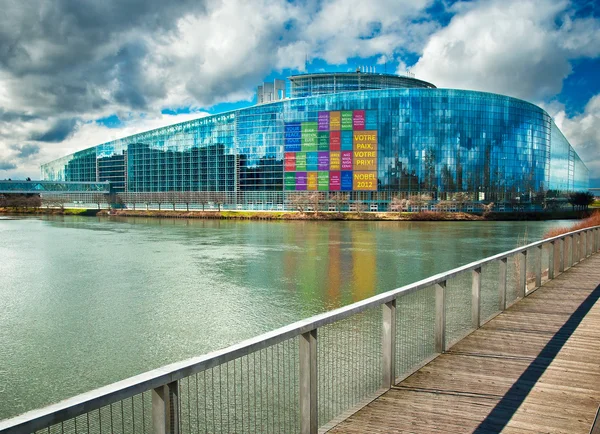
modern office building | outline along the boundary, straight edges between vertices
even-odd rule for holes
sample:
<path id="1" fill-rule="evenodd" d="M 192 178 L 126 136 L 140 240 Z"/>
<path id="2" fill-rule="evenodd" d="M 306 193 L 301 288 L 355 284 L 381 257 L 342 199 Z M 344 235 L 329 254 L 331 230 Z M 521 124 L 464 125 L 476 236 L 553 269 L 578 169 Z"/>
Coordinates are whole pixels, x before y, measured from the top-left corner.
<path id="1" fill-rule="evenodd" d="M 371 209 L 386 210 L 393 197 L 406 198 L 428 194 L 433 201 L 452 200 L 459 192 L 475 201 L 514 202 L 527 203 L 549 190 L 564 192 L 587 190 L 589 181 L 588 170 L 551 118 L 543 109 L 525 101 L 502 95 L 473 91 L 437 88 L 431 84 L 411 77 L 358 72 L 308 74 L 289 77 L 286 97 L 281 100 L 282 84 L 277 82 L 260 86 L 257 105 L 165 127 L 97 145 L 42 165 L 42 179 L 87 182 L 110 181 L 114 191 L 126 195 L 127 201 L 147 201 L 151 192 L 207 199 L 211 194 L 226 208 L 249 209 L 287 209 L 292 199 L 319 192 L 323 201 L 344 195 L 347 204 L 356 201 L 370 203 Z"/>

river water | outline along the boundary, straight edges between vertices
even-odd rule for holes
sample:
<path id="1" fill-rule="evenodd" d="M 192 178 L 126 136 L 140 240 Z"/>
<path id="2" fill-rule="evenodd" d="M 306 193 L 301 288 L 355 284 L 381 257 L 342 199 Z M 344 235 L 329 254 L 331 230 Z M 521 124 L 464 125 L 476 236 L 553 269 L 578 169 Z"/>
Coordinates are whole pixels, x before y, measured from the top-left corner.
<path id="1" fill-rule="evenodd" d="M 82 217 L 0 218 L 0 420 L 157 367 L 223 347 L 317 313 L 345 305 L 455 267 L 540 238 L 549 228 L 566 225 L 570 222 L 268 222 L 204 220 L 113 219 Z"/>

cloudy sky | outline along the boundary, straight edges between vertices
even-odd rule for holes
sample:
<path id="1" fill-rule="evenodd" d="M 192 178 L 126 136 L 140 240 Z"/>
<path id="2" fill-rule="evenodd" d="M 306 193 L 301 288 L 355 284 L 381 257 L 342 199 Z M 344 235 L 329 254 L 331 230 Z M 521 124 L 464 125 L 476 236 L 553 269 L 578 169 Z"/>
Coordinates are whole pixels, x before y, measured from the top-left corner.
<path id="1" fill-rule="evenodd" d="M 78 150 L 148 129 L 251 104 L 255 87 L 260 81 L 304 71 L 343 71 L 367 64 L 380 72 L 405 72 L 408 67 L 417 77 L 432 82 L 438 86 L 489 91 L 522 98 L 546 108 L 591 170 L 592 185 L 600 188 L 600 7 L 596 0 L 480 0 L 459 2 L 432 0 L 104 0 L 0 0 L 0 178 L 40 177 L 39 164 Z"/>

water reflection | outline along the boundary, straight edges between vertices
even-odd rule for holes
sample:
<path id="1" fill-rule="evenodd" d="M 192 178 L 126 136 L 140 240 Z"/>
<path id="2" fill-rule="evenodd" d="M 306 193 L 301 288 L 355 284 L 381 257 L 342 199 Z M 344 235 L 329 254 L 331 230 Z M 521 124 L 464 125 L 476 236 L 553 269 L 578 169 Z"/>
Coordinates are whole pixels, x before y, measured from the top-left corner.
<path id="1" fill-rule="evenodd" d="M 516 246 L 517 238 L 527 233 L 530 240 L 538 238 L 549 228 L 565 222 L 467 222 L 463 223 L 357 222 L 272 222 L 160 219 L 113 219 L 57 216 L 0 221 L 0 307 L 0 419 L 163 365 L 219 348 L 332 308 L 339 307 Z"/>

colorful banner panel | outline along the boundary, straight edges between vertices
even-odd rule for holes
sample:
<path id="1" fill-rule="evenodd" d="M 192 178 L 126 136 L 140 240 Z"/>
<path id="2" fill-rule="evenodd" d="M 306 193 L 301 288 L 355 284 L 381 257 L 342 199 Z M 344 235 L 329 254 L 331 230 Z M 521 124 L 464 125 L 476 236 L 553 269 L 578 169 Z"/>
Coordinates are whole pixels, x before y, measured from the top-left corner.
<path id="1" fill-rule="evenodd" d="M 331 131 L 329 134 L 329 138 L 330 150 L 333 151 L 337 151 L 341 150 L 341 135 L 340 131 Z"/>
<path id="2" fill-rule="evenodd" d="M 341 153 L 337 151 L 333 151 L 329 153 L 329 170 L 333 171 L 337 171 L 341 170 Z"/>
<path id="3" fill-rule="evenodd" d="M 330 129 L 330 117 L 329 112 L 319 112 L 318 115 L 318 131 L 324 131 L 328 132 Z"/>
<path id="4" fill-rule="evenodd" d="M 318 173 L 316 172 L 307 172 L 307 190 L 317 190 L 318 182 Z"/>
<path id="5" fill-rule="evenodd" d="M 284 155 L 285 191 L 300 191 L 304 190 L 315 191 L 377 191 L 377 156 L 378 152 L 377 127 L 377 112 L 373 110 L 355 110 L 353 111 L 322 111 L 317 113 L 317 122 L 291 122 L 285 124 L 285 151 Z"/>
<path id="6" fill-rule="evenodd" d="M 332 191 L 339 191 L 341 188 L 341 172 L 339 171 L 330 171 L 329 174 L 329 190 Z"/>
<path id="7" fill-rule="evenodd" d="M 329 121 L 330 131 L 340 131 L 341 127 L 341 112 L 337 111 L 333 112 L 329 112 Z"/>
<path id="8" fill-rule="evenodd" d="M 285 128 L 284 135 L 285 145 L 284 143 L 285 152 L 299 152 L 301 149 L 301 126 L 299 122 L 295 122 L 293 123 L 286 123 Z"/>
<path id="9" fill-rule="evenodd" d="M 357 171 L 353 173 L 353 190 L 366 191 L 377 190 L 377 179 L 376 172 L 363 172 Z"/>
<path id="10" fill-rule="evenodd" d="M 363 132 L 354 132 L 353 137 L 353 147 L 354 151 L 353 154 L 354 162 L 353 169 L 363 171 L 377 171 L 377 131 L 365 131 Z"/>
<path id="11" fill-rule="evenodd" d="M 353 112 L 351 111 L 344 111 L 342 112 L 341 113 L 341 129 L 344 130 L 350 130 L 350 132 L 353 128 Z"/>

